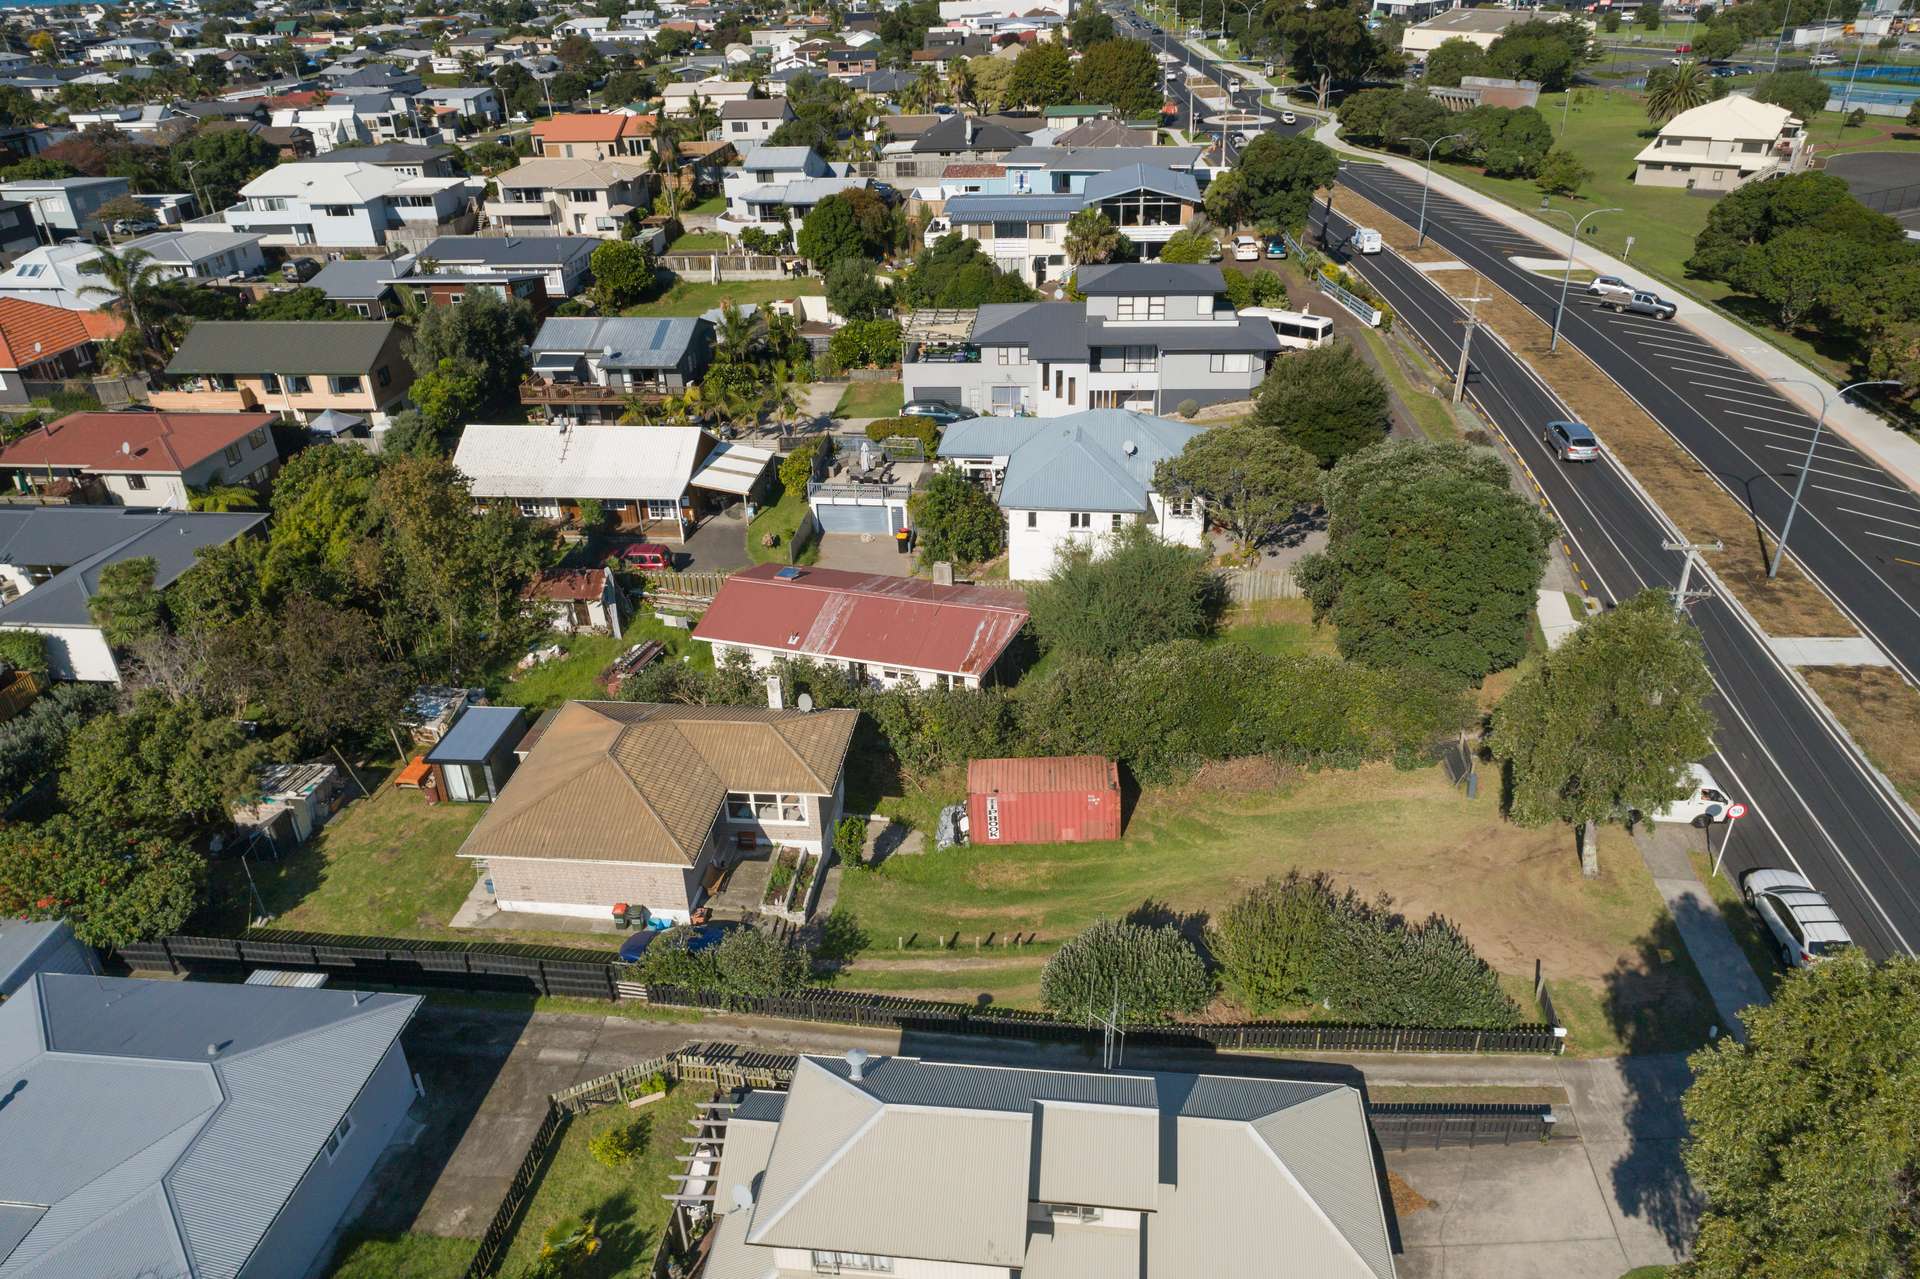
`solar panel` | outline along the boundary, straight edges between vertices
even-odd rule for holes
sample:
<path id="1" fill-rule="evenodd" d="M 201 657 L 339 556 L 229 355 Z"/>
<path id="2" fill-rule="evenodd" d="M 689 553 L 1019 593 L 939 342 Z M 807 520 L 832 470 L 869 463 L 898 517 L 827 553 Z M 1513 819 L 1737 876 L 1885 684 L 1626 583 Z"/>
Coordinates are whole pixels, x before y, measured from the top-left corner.
<path id="1" fill-rule="evenodd" d="M 776 572 L 775 577 L 784 580 L 796 580 L 802 576 L 801 570 L 796 567 L 783 567 Z"/>

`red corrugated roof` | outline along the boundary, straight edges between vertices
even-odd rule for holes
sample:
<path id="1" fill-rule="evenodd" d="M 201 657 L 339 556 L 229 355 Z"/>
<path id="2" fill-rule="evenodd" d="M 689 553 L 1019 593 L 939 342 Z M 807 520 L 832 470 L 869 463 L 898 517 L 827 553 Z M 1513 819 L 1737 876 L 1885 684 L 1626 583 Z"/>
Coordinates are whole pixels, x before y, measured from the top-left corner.
<path id="1" fill-rule="evenodd" d="M 17 370 L 96 340 L 116 336 L 123 328 L 122 320 L 103 312 L 76 311 L 20 299 L 0 298 L 0 362 L 0 367 Z"/>
<path id="2" fill-rule="evenodd" d="M 271 422 L 274 416 L 265 412 L 235 413 L 83 412 L 67 416 L 27 434 L 0 452 L 0 467 L 72 467 L 105 472 L 175 473 L 195 465 Z"/>
<path id="3" fill-rule="evenodd" d="M 1096 754 L 1066 757 L 974 759 L 968 765 L 967 790 L 968 794 L 1029 794 L 1112 790 L 1118 788 L 1113 762 Z"/>
<path id="4" fill-rule="evenodd" d="M 692 634 L 699 640 L 969 676 L 985 674 L 1028 619 L 1023 597 L 1010 591 L 968 586 L 942 586 L 918 579 L 803 567 L 792 580 L 778 577 L 784 566 L 764 564 L 730 576 Z"/>
<path id="5" fill-rule="evenodd" d="M 541 598 L 551 600 L 597 600 L 602 596 L 604 585 L 604 569 L 582 569 L 578 570 L 549 570 L 528 585 L 524 593 L 529 598 Z"/>

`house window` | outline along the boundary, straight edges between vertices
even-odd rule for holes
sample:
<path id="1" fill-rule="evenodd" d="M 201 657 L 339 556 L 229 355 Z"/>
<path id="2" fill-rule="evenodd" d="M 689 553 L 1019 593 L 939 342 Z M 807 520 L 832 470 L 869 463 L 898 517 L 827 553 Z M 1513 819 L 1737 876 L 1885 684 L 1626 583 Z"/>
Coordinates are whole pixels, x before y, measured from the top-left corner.
<path id="1" fill-rule="evenodd" d="M 127 487 L 131 490 L 145 490 L 147 486 L 147 482 L 145 477 L 141 475 L 128 475 L 126 478 Z"/>
<path id="2" fill-rule="evenodd" d="M 384 387 L 389 386 L 391 382 L 391 375 L 388 366 L 381 366 L 377 371 L 377 379 L 379 386 Z"/>
<path id="3" fill-rule="evenodd" d="M 303 375 L 292 375 L 287 380 L 287 389 L 294 394 L 305 394 L 310 392 L 311 386 L 310 379 Z"/>
<path id="4" fill-rule="evenodd" d="M 1091 514 L 1084 512 L 1069 512 L 1069 529 L 1089 529 L 1091 525 Z"/>
<path id="5" fill-rule="evenodd" d="M 237 443 L 227 446 L 224 450 L 223 456 L 228 465 L 238 465 L 242 457 L 242 451 Z"/>
<path id="6" fill-rule="evenodd" d="M 1111 519 L 1111 526 L 1114 531 L 1120 530 L 1123 523 L 1123 514 L 1119 513 L 1113 513 Z"/>
<path id="7" fill-rule="evenodd" d="M 335 395 L 346 395 L 358 393 L 363 389 L 362 380 L 359 376 L 337 376 L 330 378 L 331 390 Z"/>
<path id="8" fill-rule="evenodd" d="M 1028 511 L 1027 516 L 1026 525 L 1029 529 L 1033 529 L 1037 528 L 1037 511 Z"/>
<path id="9" fill-rule="evenodd" d="M 540 514 L 540 504 L 537 500 L 525 499 L 519 499 L 516 504 L 520 515 L 525 518 L 537 518 Z"/>
<path id="10" fill-rule="evenodd" d="M 1192 518 L 1195 513 L 1195 500 L 1190 496 L 1169 500 L 1166 505 L 1167 513 L 1169 518 Z"/>
<path id="11" fill-rule="evenodd" d="M 330 1163 L 335 1157 L 341 1146 L 345 1142 L 353 1127 L 351 1115 L 343 1115 L 339 1123 L 327 1138 L 325 1145 L 326 1155 Z"/>
<path id="12" fill-rule="evenodd" d="M 1166 301 L 1165 297 L 1122 297 L 1117 300 L 1117 318 L 1122 321 L 1136 321 L 1161 320 L 1165 318 L 1166 310 Z"/>
<path id="13" fill-rule="evenodd" d="M 1025 221 L 996 221 L 992 224 L 993 228 L 992 234 L 994 239 L 1022 239 L 1026 237 L 1027 227 Z"/>
<path id="14" fill-rule="evenodd" d="M 1123 372 L 1152 372 L 1156 366 L 1155 349 L 1148 346 L 1130 346 L 1123 349 Z"/>
<path id="15" fill-rule="evenodd" d="M 646 503 L 647 518 L 657 520 L 673 518 L 677 515 L 677 504 L 670 500 L 648 499 Z"/>
<path id="16" fill-rule="evenodd" d="M 872 1254 L 832 1251 L 812 1250 L 813 1269 L 819 1274 L 837 1274 L 849 1271 L 876 1273 L 893 1273 L 893 1258 Z"/>
<path id="17" fill-rule="evenodd" d="M 759 793 L 728 793 L 726 801 L 729 820 L 782 824 L 802 824 L 807 820 L 805 797 L 793 794 Z"/>
<path id="18" fill-rule="evenodd" d="M 371 318 L 371 306 L 366 303 L 350 303 L 349 308 L 355 313 L 363 317 Z"/>
<path id="19" fill-rule="evenodd" d="M 265 445 L 267 438 L 267 432 L 265 428 L 258 428 L 248 433 L 247 442 L 250 448 L 259 449 Z"/>
<path id="20" fill-rule="evenodd" d="M 278 393 L 281 389 L 280 379 L 277 374 L 267 373 L 262 375 L 262 384 L 265 391 L 271 393 Z"/>
<path id="21" fill-rule="evenodd" d="M 1210 371 L 1218 373 L 1248 372 L 1247 356 L 1243 353 L 1216 353 L 1210 355 Z"/>

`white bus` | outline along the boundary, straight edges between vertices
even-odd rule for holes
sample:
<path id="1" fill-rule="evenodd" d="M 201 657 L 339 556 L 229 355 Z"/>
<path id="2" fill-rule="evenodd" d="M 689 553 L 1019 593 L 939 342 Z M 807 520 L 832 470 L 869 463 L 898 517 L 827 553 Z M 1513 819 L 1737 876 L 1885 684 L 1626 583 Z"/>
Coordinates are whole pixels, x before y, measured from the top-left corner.
<path id="1" fill-rule="evenodd" d="M 1276 337 L 1285 349 L 1312 349 L 1328 345 L 1333 339 L 1333 324 L 1329 317 L 1310 313 L 1263 307 L 1251 307 L 1241 310 L 1238 314 L 1264 317 L 1271 323 Z"/>

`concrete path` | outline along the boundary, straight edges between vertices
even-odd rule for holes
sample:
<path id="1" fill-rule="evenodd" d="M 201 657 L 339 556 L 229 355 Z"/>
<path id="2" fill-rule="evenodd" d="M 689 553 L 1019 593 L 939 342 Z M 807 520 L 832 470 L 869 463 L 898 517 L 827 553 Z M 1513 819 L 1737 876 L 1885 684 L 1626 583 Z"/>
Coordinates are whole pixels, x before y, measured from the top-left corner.
<path id="1" fill-rule="evenodd" d="M 1720 1014 L 1722 1030 L 1744 1040 L 1744 1028 L 1737 1014 L 1748 1006 L 1770 1002 L 1767 992 L 1694 869 L 1688 854 L 1688 840 L 1693 828 L 1678 825 L 1643 823 L 1634 835 L 1642 856 L 1677 925 L 1678 931 Z"/>
<path id="2" fill-rule="evenodd" d="M 1790 666 L 1887 666 L 1892 664 L 1884 650 L 1870 638 L 1855 637 L 1770 637 L 1769 643 L 1778 657 Z"/>
<path id="3" fill-rule="evenodd" d="M 1763 378 L 1796 378 L 1814 383 L 1829 399 L 1837 396 L 1838 385 L 1755 336 L 1723 314 L 1683 293 L 1674 298 L 1680 321 Z M 1920 493 L 1920 440 L 1898 431 L 1868 411 L 1836 401 L 1827 413 L 1826 425 L 1914 490 Z M 1564 243 L 1567 232 L 1477 191 L 1435 169 L 1430 178 L 1433 189 L 1550 247 Z M 1631 263 L 1583 244 L 1574 250 L 1574 268 L 1620 276 L 1636 287 L 1657 292 L 1670 286 L 1641 275 Z M 1424 166 L 1402 157 L 1360 150 L 1338 138 L 1337 124 L 1330 120 L 1314 132 L 1315 139 L 1343 154 L 1383 166 L 1419 181 L 1425 176 Z M 1794 382 L 1779 382 L 1777 390 L 1815 417 L 1822 411 L 1822 395 Z"/>
<path id="4" fill-rule="evenodd" d="M 1565 592 L 1543 588 L 1536 592 L 1536 610 L 1548 648 L 1555 649 L 1578 629 L 1584 619 L 1576 617 Z"/>

